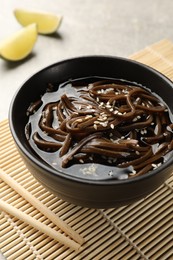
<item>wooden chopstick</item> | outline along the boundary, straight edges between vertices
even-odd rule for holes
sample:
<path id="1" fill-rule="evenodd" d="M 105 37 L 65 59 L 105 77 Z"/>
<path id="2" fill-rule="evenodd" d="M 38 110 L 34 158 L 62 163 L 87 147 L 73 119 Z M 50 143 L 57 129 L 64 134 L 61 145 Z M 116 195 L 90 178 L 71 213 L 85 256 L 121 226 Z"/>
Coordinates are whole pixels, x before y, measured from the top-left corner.
<path id="1" fill-rule="evenodd" d="M 30 193 L 24 188 L 16 181 L 2 170 L 1 168 L 0 171 L 0 178 L 11 187 L 25 199 L 32 205 L 36 208 L 49 219 L 55 224 L 63 231 L 79 244 L 82 245 L 84 242 L 84 238 L 82 237 L 74 230 L 62 220 L 54 213 L 48 208 L 39 200 L 33 195 Z"/>
<path id="2" fill-rule="evenodd" d="M 1 199 L 0 200 L 0 209 L 18 218 L 36 229 L 40 231 L 59 242 L 68 247 L 76 251 L 78 251 L 81 246 L 81 245 L 67 237 L 53 229 L 36 219 L 27 214 L 11 205 Z"/>

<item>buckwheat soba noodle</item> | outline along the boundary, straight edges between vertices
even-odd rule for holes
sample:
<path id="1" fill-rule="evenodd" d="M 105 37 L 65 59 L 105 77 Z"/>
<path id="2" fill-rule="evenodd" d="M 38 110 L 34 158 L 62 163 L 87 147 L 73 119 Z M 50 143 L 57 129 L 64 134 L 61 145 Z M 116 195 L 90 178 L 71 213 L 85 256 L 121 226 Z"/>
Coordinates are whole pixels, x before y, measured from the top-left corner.
<path id="1" fill-rule="evenodd" d="M 48 91 L 38 100 L 32 103 L 27 111 L 29 119 L 26 128 L 26 136 L 31 146 L 34 150 L 43 160 L 54 168 L 62 172 L 83 178 L 100 179 L 126 179 L 145 174 L 159 167 L 171 156 L 173 148 L 173 124 L 171 121 L 171 116 L 166 105 L 157 95 L 152 93 L 146 88 L 136 84 L 120 80 L 95 78 L 86 78 L 67 82 L 57 87 L 49 84 Z"/>

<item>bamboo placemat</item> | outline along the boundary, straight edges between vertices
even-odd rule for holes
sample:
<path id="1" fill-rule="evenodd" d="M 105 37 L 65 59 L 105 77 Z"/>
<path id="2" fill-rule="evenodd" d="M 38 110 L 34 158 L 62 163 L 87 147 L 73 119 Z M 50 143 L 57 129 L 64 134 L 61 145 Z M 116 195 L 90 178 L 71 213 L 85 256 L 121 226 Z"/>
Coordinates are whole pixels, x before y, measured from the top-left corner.
<path id="1" fill-rule="evenodd" d="M 0 242 L 2 252 L 8 260 L 25 259 L 88 259 L 113 259 L 117 260 L 122 259 L 126 260 L 131 259 L 164 259 L 173 259 L 173 175 L 160 187 L 156 191 L 146 198 L 131 205 L 113 209 L 91 209 L 79 207 L 66 202 L 59 199 L 49 192 L 34 179 L 25 166 L 20 156 L 17 151 L 8 126 L 8 121 L 6 120 L 0 123 L 0 168 L 23 186 L 28 191 L 36 197 L 80 234 L 85 238 L 85 243 L 78 253 L 66 247 L 18 219 L 4 212 L 1 213 L 0 223 L 1 227 Z M 153 67 L 160 71 L 173 80 L 173 43 L 167 40 L 164 40 L 146 48 L 130 57 Z M 0 186 L 2 199 L 56 230 L 60 230 L 49 220 L 5 183 L 1 179 Z"/>

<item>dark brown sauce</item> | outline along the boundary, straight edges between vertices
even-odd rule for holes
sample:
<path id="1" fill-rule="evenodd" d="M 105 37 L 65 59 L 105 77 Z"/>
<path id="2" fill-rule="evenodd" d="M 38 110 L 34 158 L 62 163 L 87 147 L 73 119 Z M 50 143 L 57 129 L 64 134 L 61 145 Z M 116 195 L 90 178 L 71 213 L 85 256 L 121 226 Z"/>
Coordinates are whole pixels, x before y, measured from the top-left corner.
<path id="1" fill-rule="evenodd" d="M 39 156 L 48 164 L 57 170 L 80 178 L 100 180 L 119 179 L 125 179 L 144 174 L 159 167 L 170 157 L 173 146 L 172 136 L 173 134 L 173 125 L 170 118 L 171 116 L 165 103 L 157 95 L 152 93 L 147 89 L 137 84 L 121 80 L 94 77 L 68 81 L 58 86 L 49 85 L 48 90 L 41 99 L 31 104 L 27 112 L 29 119 L 26 128 L 26 136 L 30 145 L 36 153 Z"/>

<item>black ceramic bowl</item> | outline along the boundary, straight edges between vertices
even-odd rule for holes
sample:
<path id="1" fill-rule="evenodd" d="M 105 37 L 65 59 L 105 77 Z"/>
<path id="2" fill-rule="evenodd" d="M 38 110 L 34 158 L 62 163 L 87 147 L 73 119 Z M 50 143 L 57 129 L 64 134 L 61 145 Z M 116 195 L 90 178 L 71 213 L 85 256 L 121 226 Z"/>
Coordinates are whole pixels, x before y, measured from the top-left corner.
<path id="1" fill-rule="evenodd" d="M 169 176 L 173 169 L 173 158 L 171 158 L 159 168 L 145 175 L 125 180 L 120 180 L 102 181 L 87 179 L 81 179 L 53 169 L 38 157 L 29 146 L 25 136 L 25 126 L 27 122 L 26 110 L 32 101 L 37 99 L 46 91 L 47 83 L 52 82 L 62 83 L 70 79 L 74 79 L 91 76 L 96 76 L 123 79 L 141 84 L 150 89 L 161 97 L 166 103 L 173 114 L 173 104 L 172 100 L 173 94 L 173 83 L 163 75 L 151 68 L 134 61 L 127 59 L 115 57 L 95 56 L 88 57 L 80 57 L 62 61 L 45 68 L 29 78 L 19 89 L 12 100 L 9 115 L 10 128 L 15 142 L 24 161 L 29 170 L 41 184 L 62 199 L 77 205 L 94 208 L 107 208 L 130 204 L 138 200 L 143 198 L 152 192 L 162 184 Z"/>

